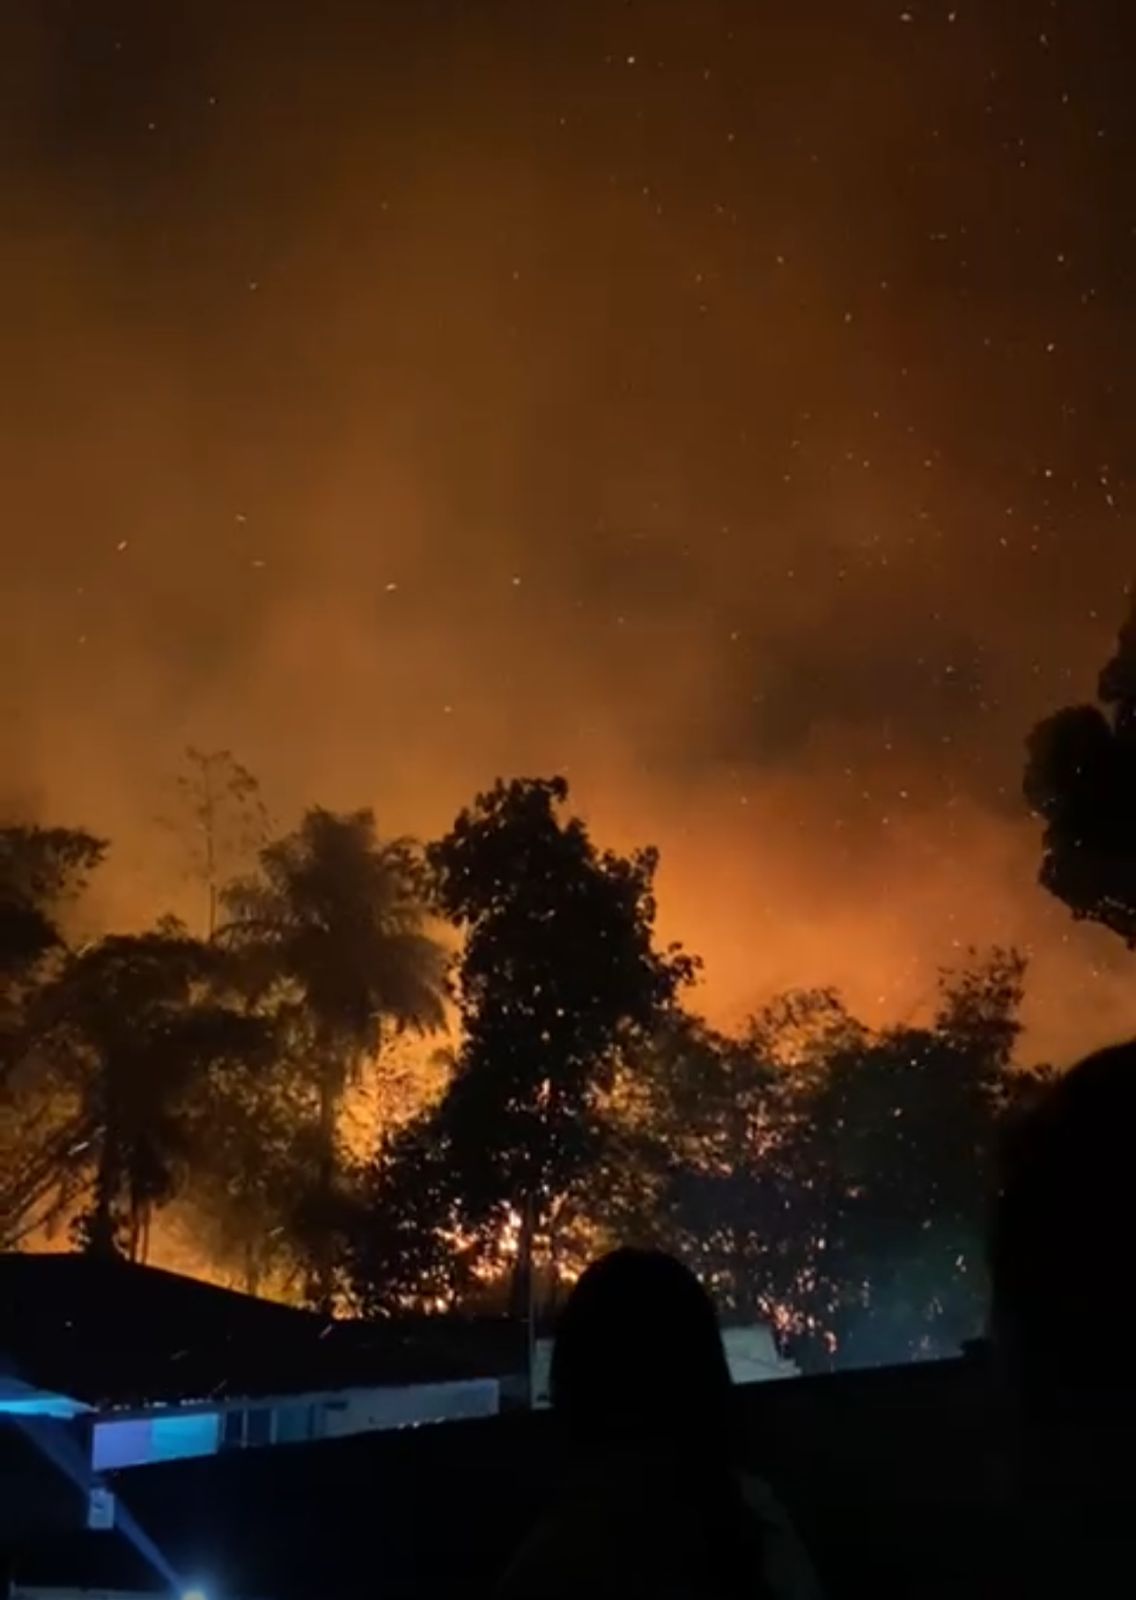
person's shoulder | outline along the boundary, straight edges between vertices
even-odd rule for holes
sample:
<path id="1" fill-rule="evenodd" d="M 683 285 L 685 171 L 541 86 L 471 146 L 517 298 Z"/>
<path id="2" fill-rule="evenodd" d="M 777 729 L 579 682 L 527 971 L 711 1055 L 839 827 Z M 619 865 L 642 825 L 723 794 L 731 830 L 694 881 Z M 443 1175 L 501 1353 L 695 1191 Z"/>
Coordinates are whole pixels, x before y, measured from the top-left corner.
<path id="1" fill-rule="evenodd" d="M 527 1537 L 493 1590 L 494 1600 L 555 1600 L 556 1596 L 569 1594 L 578 1569 L 579 1544 L 566 1537 L 567 1531 L 560 1518 L 547 1515 Z"/>
<path id="2" fill-rule="evenodd" d="M 740 1478 L 742 1501 L 761 1525 L 766 1576 L 775 1600 L 823 1600 L 823 1592 L 808 1552 L 793 1524 L 790 1515 L 770 1485 L 764 1479 L 746 1474 Z"/>
<path id="3" fill-rule="evenodd" d="M 788 1516 L 769 1483 L 759 1477 L 747 1473 L 741 1475 L 739 1480 L 743 1498 L 748 1507 L 762 1517 L 768 1516 L 773 1519 Z"/>
<path id="4" fill-rule="evenodd" d="M 616 1569 L 626 1541 L 618 1517 L 609 1506 L 586 1502 L 573 1502 L 553 1508 L 531 1530 L 493 1592 L 496 1600 L 556 1600 L 593 1591 L 603 1576 Z"/>

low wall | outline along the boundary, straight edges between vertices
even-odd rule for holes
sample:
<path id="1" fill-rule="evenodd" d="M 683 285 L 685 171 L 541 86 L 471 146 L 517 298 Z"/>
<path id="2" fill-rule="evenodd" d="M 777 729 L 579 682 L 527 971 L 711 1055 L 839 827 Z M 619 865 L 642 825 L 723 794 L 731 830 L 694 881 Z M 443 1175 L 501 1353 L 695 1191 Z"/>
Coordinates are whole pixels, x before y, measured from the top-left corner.
<path id="1" fill-rule="evenodd" d="M 120 1475 L 114 1485 L 130 1511 L 180 1574 L 210 1574 L 213 1593 L 277 1600 L 371 1600 L 375 1595 L 484 1594 L 554 1489 L 558 1464 L 553 1420 L 548 1414 L 521 1414 L 160 1465 Z M 755 1385 L 739 1390 L 750 1465 L 774 1483 L 807 1539 L 831 1596 L 926 1597 L 971 1594 L 993 1514 L 990 1417 L 980 1365 L 963 1360 Z M 25 1581 L 97 1583 L 121 1587 L 119 1540 L 89 1535 L 22 1551 L 18 1569 Z"/>

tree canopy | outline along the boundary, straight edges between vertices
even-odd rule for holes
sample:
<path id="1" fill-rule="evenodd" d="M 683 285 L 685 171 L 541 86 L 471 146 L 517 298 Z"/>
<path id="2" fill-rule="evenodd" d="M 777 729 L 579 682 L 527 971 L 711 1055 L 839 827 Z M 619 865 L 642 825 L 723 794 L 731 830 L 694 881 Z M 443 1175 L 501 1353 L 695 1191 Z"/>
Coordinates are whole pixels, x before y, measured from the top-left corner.
<path id="1" fill-rule="evenodd" d="M 806 1366 L 944 1354 L 979 1328 L 984 1287 L 980 1244 L 993 1148 L 1003 1116 L 1041 1081 L 1014 1068 L 1025 965 L 1014 952 L 994 950 L 943 976 L 937 1004 L 920 1020 L 873 1028 L 824 986 L 777 995 L 734 1031 L 716 1029 L 688 1008 L 698 959 L 655 938 L 655 850 L 619 854 L 597 845 L 559 777 L 497 781 L 429 845 L 380 837 L 371 811 L 307 810 L 294 828 L 260 845 L 253 872 L 227 878 L 222 863 L 241 859 L 220 813 L 229 802 L 264 816 L 253 777 L 225 752 L 197 759 L 187 793 L 196 826 L 209 830 L 195 864 L 209 895 L 206 939 L 167 917 L 146 930 L 71 942 L 71 906 L 106 847 L 81 829 L 0 829 L 0 968 L 6 1097 L 0 1104 L 0 1233 L 8 1246 L 69 1222 L 84 1248 L 145 1256 L 154 1215 L 184 1217 L 215 1268 L 244 1283 L 378 1314 L 544 1308 L 598 1250 L 624 1241 L 658 1245 L 686 1259 L 729 1315 L 766 1318 Z M 1063 732 L 1037 736 L 1048 755 L 1029 780 L 1049 806 L 1048 850 L 1071 850 L 1084 913 L 1122 929 L 1127 839 L 1121 826 L 1132 698 L 1130 625 L 1088 716 L 1108 751 L 1091 791 Z M 349 1134 L 350 1112 L 365 1085 L 383 1086 L 365 1146 Z M 1083 804 L 1097 829 L 1095 854 L 1073 847 Z M 450 1022 L 455 1030 L 441 1053 L 426 1041 Z M 1102 793 L 1117 816 L 1101 824 Z"/>
<path id="2" fill-rule="evenodd" d="M 561 814 L 569 795 L 566 781 L 557 777 L 500 782 L 459 815 L 449 833 L 426 851 L 437 905 L 464 937 L 454 987 L 463 1033 L 450 1086 L 429 1119 L 432 1139 L 446 1152 L 447 1180 L 466 1226 L 502 1230 L 510 1216 L 520 1229 L 516 1255 L 516 1294 L 524 1295 L 535 1236 L 550 1224 L 556 1207 L 597 1149 L 596 1095 L 612 1078 L 619 1044 L 670 1009 L 695 966 L 677 947 L 659 953 L 653 946 L 655 852 L 647 850 L 623 857 L 596 849 L 582 820 Z M 397 1206 L 422 1177 L 395 1161 L 374 1193 L 374 1207 Z M 376 1265 L 373 1250 L 365 1244 L 356 1274 L 367 1296 Z M 401 1151 L 419 1158 L 424 1129 L 407 1131 Z"/>
<path id="3" fill-rule="evenodd" d="M 271 1034 L 263 1019 L 224 1002 L 224 959 L 219 951 L 186 935 L 178 924 L 168 923 L 145 935 L 111 935 L 70 955 L 55 980 L 37 997 L 33 1026 L 37 1050 L 76 1093 L 84 1154 L 93 1167 L 91 1201 L 78 1218 L 78 1235 L 94 1252 L 137 1254 L 153 1205 L 171 1197 L 190 1153 L 187 1110 L 207 1068 L 219 1062 L 241 1062 L 270 1053 Z"/>
<path id="4" fill-rule="evenodd" d="M 336 1190 L 342 1164 L 338 1125 L 343 1096 L 367 1059 L 377 1059 L 391 1034 L 409 1029 L 422 1034 L 442 1027 L 445 949 L 428 930 L 420 856 L 409 839 L 379 840 L 370 810 L 339 814 L 316 807 L 306 813 L 295 831 L 269 843 L 260 851 L 258 875 L 230 884 L 221 895 L 227 921 L 219 934 L 224 946 L 242 958 L 251 986 L 263 997 L 277 987 L 291 1027 L 303 1036 L 296 1057 L 310 1068 L 319 1106 L 319 1177 L 314 1189 L 312 1296 L 330 1307 L 334 1291 L 333 1236 L 339 1211 Z"/>
<path id="5" fill-rule="evenodd" d="M 1067 904 L 1075 917 L 1097 921 L 1120 936 L 1130 948 L 1136 946 L 1136 597 L 1114 653 L 1101 672 L 1098 683 L 1098 705 L 1081 705 L 1060 710 L 1037 725 L 1029 738 L 1024 784 L 1026 798 L 1045 824 L 1040 880 L 1044 887 Z"/>
<path id="6" fill-rule="evenodd" d="M 6 992 L 50 952 L 60 949 L 63 940 L 58 918 L 67 903 L 78 895 L 105 855 L 106 843 L 79 829 L 13 825 L 0 827 L 0 984 Z"/>

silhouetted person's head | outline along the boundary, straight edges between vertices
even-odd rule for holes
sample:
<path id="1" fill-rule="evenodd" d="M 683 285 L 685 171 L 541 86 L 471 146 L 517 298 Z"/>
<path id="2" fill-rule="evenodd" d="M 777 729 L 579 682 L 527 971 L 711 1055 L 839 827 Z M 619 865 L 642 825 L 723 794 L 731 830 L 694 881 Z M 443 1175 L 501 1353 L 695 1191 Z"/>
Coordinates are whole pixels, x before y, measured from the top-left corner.
<path id="1" fill-rule="evenodd" d="M 715 1312 L 709 1297 L 692 1274 L 676 1260 L 660 1252 L 620 1249 L 592 1264 L 576 1284 L 558 1323 L 551 1368 L 552 1405 L 574 1445 L 583 1449 L 616 1445 L 660 1445 L 730 1454 L 734 1443 L 731 1381 Z"/>
<path id="2" fill-rule="evenodd" d="M 1109 1400 L 1136 1391 L 1126 1314 L 1136 1232 L 1136 1041 L 1091 1055 L 1056 1082 L 1010 1137 L 992 1239 L 993 1335 L 1004 1367 L 1027 1410 L 1045 1411 L 1068 1400 L 1079 1406 L 1096 1395 Z"/>

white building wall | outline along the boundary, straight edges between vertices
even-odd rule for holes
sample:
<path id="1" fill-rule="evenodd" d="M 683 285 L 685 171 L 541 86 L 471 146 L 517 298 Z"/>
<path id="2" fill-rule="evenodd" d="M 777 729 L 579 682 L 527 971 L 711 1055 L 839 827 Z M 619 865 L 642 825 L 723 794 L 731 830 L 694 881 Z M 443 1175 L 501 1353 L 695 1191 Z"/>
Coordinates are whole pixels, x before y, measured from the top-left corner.
<path id="1" fill-rule="evenodd" d="M 213 1406 L 169 1406 L 97 1418 L 92 1429 L 92 1468 L 101 1471 L 144 1465 L 159 1461 L 213 1454 L 222 1448 L 267 1448 L 279 1444 L 496 1415 L 500 1409 L 500 1384 L 495 1378 L 369 1388 L 235 1401 Z M 299 1412 L 302 1426 L 293 1433 L 285 1419 L 295 1419 Z M 229 1432 L 235 1422 L 235 1437 Z"/>
<path id="2" fill-rule="evenodd" d="M 798 1366 L 779 1355 L 771 1329 L 764 1323 L 722 1329 L 722 1338 L 733 1383 L 742 1384 L 799 1376 Z M 539 1408 L 549 1405 L 549 1380 L 553 1340 L 549 1338 L 537 1339 L 534 1354 L 534 1401 Z"/>
<path id="3" fill-rule="evenodd" d="M 765 1323 L 724 1328 L 721 1332 L 732 1379 L 739 1384 L 798 1376 L 799 1370 L 795 1363 L 780 1356 L 771 1330 Z"/>
<path id="4" fill-rule="evenodd" d="M 351 1390 L 323 1398 L 321 1437 L 329 1438 L 376 1430 L 491 1416 L 500 1411 L 500 1385 L 497 1379 L 476 1379 L 365 1390 Z"/>

